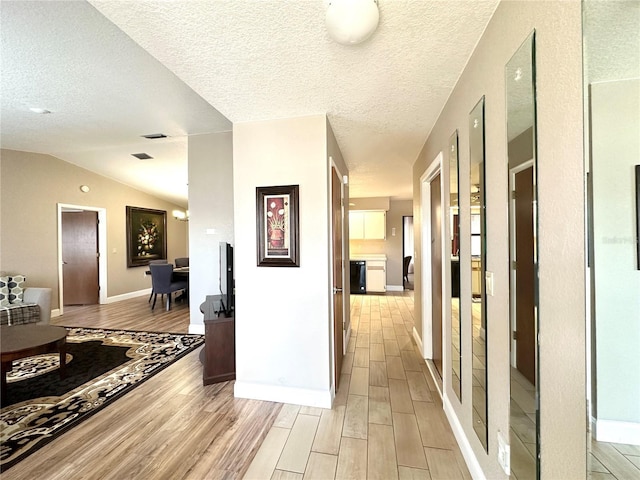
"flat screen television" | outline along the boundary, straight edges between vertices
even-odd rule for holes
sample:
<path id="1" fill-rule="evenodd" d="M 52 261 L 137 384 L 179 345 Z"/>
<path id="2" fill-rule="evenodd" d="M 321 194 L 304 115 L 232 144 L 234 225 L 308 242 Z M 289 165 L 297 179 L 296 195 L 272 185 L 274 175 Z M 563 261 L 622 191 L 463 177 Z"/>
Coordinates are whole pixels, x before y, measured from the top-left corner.
<path id="1" fill-rule="evenodd" d="M 220 242 L 220 275 L 219 279 L 221 298 L 221 307 L 219 313 L 227 317 L 232 315 L 234 310 L 234 285 L 233 252 L 233 248 L 228 242 Z"/>

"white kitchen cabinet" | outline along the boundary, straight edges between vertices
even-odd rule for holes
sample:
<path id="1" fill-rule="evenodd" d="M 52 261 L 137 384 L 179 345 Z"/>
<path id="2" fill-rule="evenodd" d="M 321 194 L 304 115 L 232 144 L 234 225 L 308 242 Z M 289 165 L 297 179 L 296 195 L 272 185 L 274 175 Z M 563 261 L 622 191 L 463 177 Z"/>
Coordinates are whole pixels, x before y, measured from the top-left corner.
<path id="1" fill-rule="evenodd" d="M 349 239 L 364 239 L 364 212 L 360 211 L 349 211 Z"/>
<path id="2" fill-rule="evenodd" d="M 472 295 L 479 297 L 481 294 L 482 279 L 482 275 L 481 260 L 472 259 L 471 263 L 472 267 Z"/>
<path id="3" fill-rule="evenodd" d="M 349 211 L 349 217 L 350 239 L 366 239 L 371 240 L 380 239 L 384 240 L 386 237 L 386 211 Z"/>
<path id="4" fill-rule="evenodd" d="M 366 260 L 366 288 L 367 292 L 386 292 L 386 262 L 377 260 Z"/>

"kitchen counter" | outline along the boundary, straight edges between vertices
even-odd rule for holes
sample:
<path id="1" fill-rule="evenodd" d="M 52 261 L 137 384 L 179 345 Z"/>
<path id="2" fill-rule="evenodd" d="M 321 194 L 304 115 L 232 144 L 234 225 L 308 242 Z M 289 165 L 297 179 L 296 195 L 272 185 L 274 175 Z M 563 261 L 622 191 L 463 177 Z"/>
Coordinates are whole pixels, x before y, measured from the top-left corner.
<path id="1" fill-rule="evenodd" d="M 354 254 L 350 256 L 350 260 L 353 261 L 387 261 L 387 258 L 385 254 L 358 254 L 356 255 Z"/>

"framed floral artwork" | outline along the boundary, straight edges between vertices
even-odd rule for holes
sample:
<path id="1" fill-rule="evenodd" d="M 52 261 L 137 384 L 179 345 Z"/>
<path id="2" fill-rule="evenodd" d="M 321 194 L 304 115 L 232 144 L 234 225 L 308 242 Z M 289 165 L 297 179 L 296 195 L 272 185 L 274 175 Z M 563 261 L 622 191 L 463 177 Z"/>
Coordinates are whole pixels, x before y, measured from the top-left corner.
<path id="1" fill-rule="evenodd" d="M 126 207 L 127 253 L 127 267 L 147 266 L 151 260 L 167 258 L 166 229 L 166 211 L 127 206 Z"/>
<path id="2" fill-rule="evenodd" d="M 299 185 L 288 185 L 290 186 L 256 187 L 257 227 L 257 266 L 274 266 L 299 267 L 299 213 L 298 209 L 299 195 Z"/>

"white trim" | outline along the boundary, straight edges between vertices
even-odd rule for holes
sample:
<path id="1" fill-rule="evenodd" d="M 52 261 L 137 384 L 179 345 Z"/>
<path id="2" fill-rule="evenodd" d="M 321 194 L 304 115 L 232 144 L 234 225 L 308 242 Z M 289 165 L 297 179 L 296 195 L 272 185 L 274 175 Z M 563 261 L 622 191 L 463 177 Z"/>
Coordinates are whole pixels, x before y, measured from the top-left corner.
<path id="1" fill-rule="evenodd" d="M 121 301 L 139 297 L 144 296 L 150 296 L 152 289 L 148 288 L 146 289 L 140 290 L 114 296 L 106 298 L 104 302 L 100 303 L 108 304 L 115 303 Z"/>
<path id="2" fill-rule="evenodd" d="M 348 329 L 344 332 L 343 343 L 344 349 L 346 355 L 346 349 L 348 345 L 349 340 L 350 341 L 352 329 L 351 328 L 351 322 L 349 322 L 349 324 Z"/>
<path id="3" fill-rule="evenodd" d="M 432 378 L 434 384 L 442 401 L 444 397 L 443 393 L 443 386 L 441 386 L 441 381 L 440 376 L 436 369 L 435 365 L 432 360 L 426 360 L 426 365 Z"/>
<path id="4" fill-rule="evenodd" d="M 413 337 L 418 347 L 421 352 L 423 351 L 423 344 L 422 340 L 419 335 L 414 325 L 413 332 Z"/>
<path id="5" fill-rule="evenodd" d="M 59 308 L 57 309 L 53 309 L 51 312 L 51 317 L 56 317 L 61 316 L 61 312 Z"/>
<path id="6" fill-rule="evenodd" d="M 486 478 L 479 463 L 467 438 L 459 420 L 447 396 L 443 400 L 443 408 L 464 459 L 467 467 L 472 478 L 476 480 L 485 480 Z"/>
<path id="7" fill-rule="evenodd" d="M 204 324 L 190 324 L 189 327 L 188 332 L 189 334 L 193 334 L 204 335 L 205 333 L 205 329 Z"/>
<path id="8" fill-rule="evenodd" d="M 386 291 L 404 291 L 404 287 L 400 285 L 386 285 Z"/>
<path id="9" fill-rule="evenodd" d="M 430 182 L 438 175 L 440 175 L 443 161 L 443 153 L 440 152 L 421 177 L 420 180 L 421 190 L 422 230 L 421 235 L 422 257 L 421 261 L 422 289 L 422 332 L 423 348 L 421 351 L 423 358 L 432 358 L 433 354 L 432 341 L 433 330 L 432 329 L 432 301 L 431 268 L 431 233 Z"/>
<path id="10" fill-rule="evenodd" d="M 99 279 L 99 304 L 103 304 L 107 303 L 107 238 L 107 221 L 106 208 L 95 207 L 91 206 L 82 206 L 70 204 L 57 203 L 57 241 L 58 263 L 58 285 L 59 307 L 60 315 L 64 314 L 63 277 L 62 238 L 62 211 L 65 209 L 70 209 L 86 211 L 93 211 L 97 212 L 98 220 L 98 249 L 99 257 L 98 261 Z"/>
<path id="11" fill-rule="evenodd" d="M 234 387 L 234 397 L 261 400 L 330 409 L 332 402 L 332 394 L 331 389 L 324 391 L 290 387 L 243 382 L 236 381 Z"/>
<path id="12" fill-rule="evenodd" d="M 593 425 L 594 437 L 597 441 L 635 445 L 640 445 L 640 423 L 636 423 L 611 420 L 598 420 L 592 418 Z"/>

